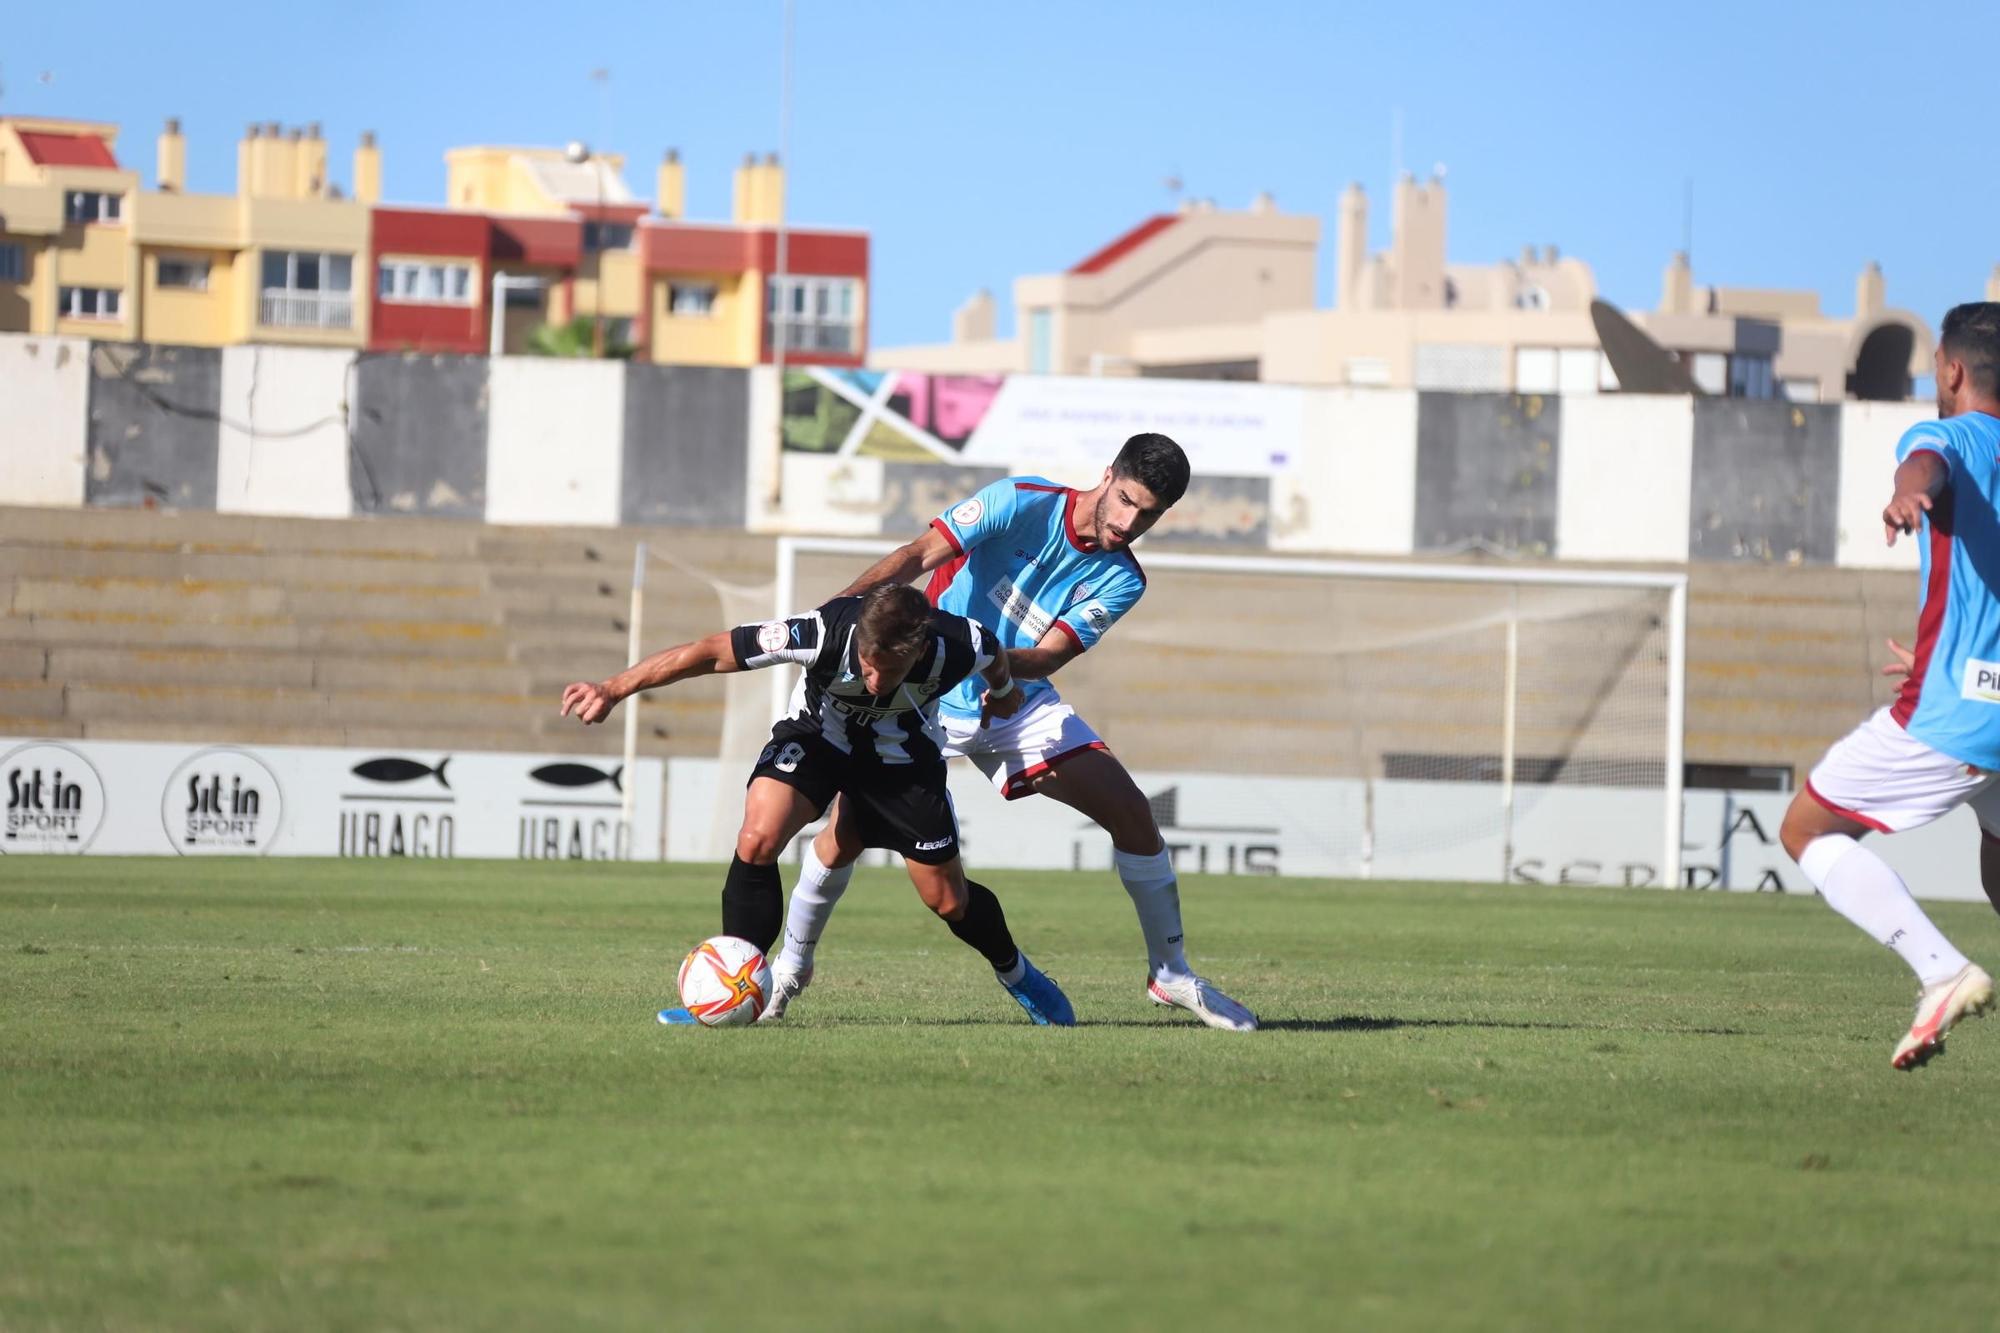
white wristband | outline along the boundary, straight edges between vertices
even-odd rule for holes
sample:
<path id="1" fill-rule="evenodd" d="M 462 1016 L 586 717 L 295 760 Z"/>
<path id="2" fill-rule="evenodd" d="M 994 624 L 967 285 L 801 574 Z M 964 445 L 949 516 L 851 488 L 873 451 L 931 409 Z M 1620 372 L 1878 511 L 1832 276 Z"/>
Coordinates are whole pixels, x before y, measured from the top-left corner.
<path id="1" fill-rule="evenodd" d="M 1010 677 L 1003 687 L 993 687 L 989 686 L 988 697 L 992 699 L 1002 699 L 1013 693 L 1016 687 L 1015 681 Z"/>

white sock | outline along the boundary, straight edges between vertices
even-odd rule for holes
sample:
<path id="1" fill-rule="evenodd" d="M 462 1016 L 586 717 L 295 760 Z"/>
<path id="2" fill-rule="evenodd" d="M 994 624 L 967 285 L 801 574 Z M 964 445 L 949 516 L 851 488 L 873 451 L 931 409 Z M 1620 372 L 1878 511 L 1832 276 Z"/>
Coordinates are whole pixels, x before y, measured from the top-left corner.
<path id="1" fill-rule="evenodd" d="M 805 848 L 800 876 L 792 894 L 786 918 L 783 947 L 776 965 L 788 971 L 807 972 L 812 969 L 815 949 L 835 906 L 845 891 L 853 871 L 852 864 L 831 870 L 822 864 L 813 845 L 809 842 Z"/>
<path id="2" fill-rule="evenodd" d="M 1877 855 L 1845 834 L 1826 834 L 1809 843 L 1798 860 L 1801 870 L 1832 908 L 1879 941 L 1895 951 L 1927 987 L 1947 979 L 1967 965 L 1968 960 L 1939 932 L 1910 894 L 1903 880 Z"/>
<path id="3" fill-rule="evenodd" d="M 1137 855 L 1114 849 L 1114 863 L 1127 892 L 1133 901 L 1147 944 L 1151 977 L 1164 982 L 1185 979 L 1191 971 L 1183 949 L 1183 931 L 1176 879 L 1169 852 L 1164 848 L 1154 855 Z"/>
<path id="4" fill-rule="evenodd" d="M 996 976 L 1003 985 L 1011 986 L 1017 984 L 1025 974 L 1027 963 L 1025 956 L 1017 951 L 1017 958 L 1014 964 L 1010 969 L 1003 971 L 996 969 Z"/>

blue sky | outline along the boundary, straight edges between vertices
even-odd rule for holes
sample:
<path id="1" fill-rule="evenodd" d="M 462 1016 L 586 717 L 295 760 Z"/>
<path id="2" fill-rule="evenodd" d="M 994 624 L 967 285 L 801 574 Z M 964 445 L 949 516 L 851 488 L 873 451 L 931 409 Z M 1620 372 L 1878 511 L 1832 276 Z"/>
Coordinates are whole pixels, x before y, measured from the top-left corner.
<path id="1" fill-rule="evenodd" d="M 1006 311 L 1014 276 L 1064 268 L 1170 200 L 1166 177 L 1234 208 L 1268 188 L 1283 208 L 1323 217 L 1322 302 L 1336 195 L 1350 179 L 1369 188 L 1377 245 L 1385 241 L 1393 124 L 1400 112 L 1404 163 L 1421 173 L 1448 166 L 1451 260 L 1486 263 L 1547 242 L 1591 263 L 1606 297 L 1642 309 L 1657 301 L 1660 269 L 1681 240 L 1684 182 L 1694 178 L 1694 260 L 1698 282 L 1816 288 L 1834 314 L 1852 309 L 1854 276 L 1869 258 L 1885 265 L 1890 300 L 1935 322 L 1950 302 L 1978 297 L 2000 249 L 1994 174 L 1971 115 L 1947 107 L 1966 75 L 1933 76 L 1951 38 L 1937 18 L 1878 4 L 1535 4 L 1041 3 L 931 4 L 798 0 L 790 213 L 798 222 L 865 227 L 873 233 L 875 342 L 943 341 L 951 308 L 978 286 L 993 288 Z M 389 200 L 441 202 L 444 149 L 465 143 L 588 140 L 628 154 L 632 187 L 649 197 L 661 149 L 676 145 L 687 162 L 690 214 L 726 217 L 730 171 L 745 150 L 777 147 L 781 0 L 561 6 L 545 3 L 34 4 L 13 20 L 0 59 L 0 112 L 72 115 L 120 122 L 122 158 L 151 177 L 153 140 L 163 116 L 183 117 L 193 190 L 233 189 L 234 143 L 249 121 L 324 122 L 340 179 L 359 130 L 379 131 Z"/>

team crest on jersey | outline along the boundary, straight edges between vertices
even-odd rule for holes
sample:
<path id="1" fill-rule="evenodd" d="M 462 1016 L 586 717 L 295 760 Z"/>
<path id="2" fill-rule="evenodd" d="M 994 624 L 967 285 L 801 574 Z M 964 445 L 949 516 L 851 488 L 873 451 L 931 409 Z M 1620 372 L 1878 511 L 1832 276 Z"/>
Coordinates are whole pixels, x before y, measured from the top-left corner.
<path id="1" fill-rule="evenodd" d="M 785 648 L 789 640 L 789 628 L 783 620 L 765 622 L 758 630 L 757 641 L 760 647 L 767 653 L 775 653 Z"/>
<path id="2" fill-rule="evenodd" d="M 950 517 L 956 525 L 963 527 L 977 523 L 983 515 L 984 509 L 982 501 L 975 497 L 963 502 L 952 510 Z"/>

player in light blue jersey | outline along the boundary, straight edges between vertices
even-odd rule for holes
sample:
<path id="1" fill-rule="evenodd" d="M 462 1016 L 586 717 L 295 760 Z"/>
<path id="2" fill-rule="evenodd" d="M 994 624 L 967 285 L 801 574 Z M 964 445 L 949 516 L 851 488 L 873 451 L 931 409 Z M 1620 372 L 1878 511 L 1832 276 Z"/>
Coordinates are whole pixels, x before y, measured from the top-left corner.
<path id="1" fill-rule="evenodd" d="M 1899 441 L 1893 495 L 1882 514 L 1887 542 L 1912 533 L 1921 545 L 1917 636 L 1898 698 L 1830 748 L 1786 813 L 1780 840 L 1830 906 L 1898 953 L 1917 975 L 1921 989 L 1913 1023 L 1892 1054 L 1895 1069 L 1913 1069 L 1942 1051 L 1946 1034 L 1964 1015 L 1985 1013 L 1995 1005 L 1993 979 L 1952 945 L 1926 916 L 1894 870 L 1856 839 L 1870 831 L 1894 833 L 1928 824 L 1962 803 L 1972 805 L 1989 845 L 2000 836 L 2000 527 L 2000 303 L 1955 306 L 1945 318 L 1935 357 L 1939 420 L 1913 426 Z"/>
<path id="2" fill-rule="evenodd" d="M 1095 644 L 1141 599 L 1147 580 L 1130 548 L 1184 494 L 1191 472 L 1184 452 L 1165 435 L 1141 434 L 1129 439 L 1095 488 L 1081 492 L 1034 477 L 1006 477 L 935 518 L 928 531 L 869 568 L 850 587 L 857 589 L 929 575 L 928 594 L 937 607 L 973 619 L 1000 640 L 1024 698 L 995 709 L 993 696 L 962 686 L 944 699 L 939 712 L 949 755 L 970 758 L 1010 800 L 1038 793 L 1070 805 L 1102 827 L 1112 839 L 1115 867 L 1137 911 L 1149 954 L 1148 997 L 1157 1004 L 1186 1010 L 1214 1028 L 1255 1029 L 1254 1014 L 1192 971 L 1185 957 L 1177 878 L 1147 798 L 1091 727 L 1062 698 L 1046 678 Z M 777 1017 L 811 978 L 814 949 L 861 850 L 840 805 L 809 849 L 788 911 L 784 950 L 773 964 L 773 1017 Z"/>

